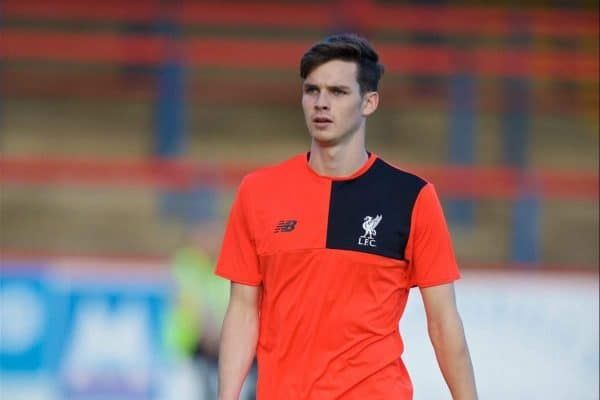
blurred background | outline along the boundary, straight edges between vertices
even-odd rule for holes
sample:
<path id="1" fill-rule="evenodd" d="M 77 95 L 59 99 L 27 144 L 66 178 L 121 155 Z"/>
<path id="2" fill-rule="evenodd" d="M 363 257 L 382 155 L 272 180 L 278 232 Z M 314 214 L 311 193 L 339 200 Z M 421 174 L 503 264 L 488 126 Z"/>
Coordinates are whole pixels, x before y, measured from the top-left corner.
<path id="1" fill-rule="evenodd" d="M 139 0 L 133 1 L 3 0 L 0 4 L 0 393 L 1 399 L 214 399 L 217 332 L 227 303 L 228 283 L 211 275 L 231 201 L 242 175 L 253 169 L 307 151 L 309 142 L 300 105 L 299 58 L 310 45 L 329 33 L 351 31 L 365 35 L 379 52 L 387 71 L 381 81 L 381 107 L 369 121 L 367 143 L 371 151 L 434 182 L 442 198 L 464 277 L 457 285 L 458 300 L 471 348 L 481 399 L 598 399 L 598 282 L 599 22 L 597 1 L 377 1 L 373 0 L 305 1 L 239 1 Z M 449 399 L 427 338 L 421 303 L 415 291 L 401 325 L 407 348 L 405 359 L 415 383 L 415 399 Z M 244 399 L 253 399 L 251 383 L 244 388 Z"/>

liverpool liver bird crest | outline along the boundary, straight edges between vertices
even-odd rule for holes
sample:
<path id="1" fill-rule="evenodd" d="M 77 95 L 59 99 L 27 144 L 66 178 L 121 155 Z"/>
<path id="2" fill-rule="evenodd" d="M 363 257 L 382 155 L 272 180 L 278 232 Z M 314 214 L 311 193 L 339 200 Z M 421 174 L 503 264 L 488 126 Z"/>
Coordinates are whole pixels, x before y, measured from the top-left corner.
<path id="1" fill-rule="evenodd" d="M 362 236 L 363 237 L 369 239 L 373 239 L 373 238 L 376 234 L 376 229 L 375 229 L 382 219 L 382 215 L 376 215 L 374 218 L 370 216 L 365 216 L 364 219 L 362 226 L 365 232 Z"/>

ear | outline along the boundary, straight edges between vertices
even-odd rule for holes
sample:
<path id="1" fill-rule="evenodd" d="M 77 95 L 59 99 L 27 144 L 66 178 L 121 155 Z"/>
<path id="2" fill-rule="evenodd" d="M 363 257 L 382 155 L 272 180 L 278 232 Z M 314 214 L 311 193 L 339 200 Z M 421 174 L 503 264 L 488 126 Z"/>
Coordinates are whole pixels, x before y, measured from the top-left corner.
<path id="1" fill-rule="evenodd" d="M 368 92 L 364 94 L 362 102 L 362 113 L 365 117 L 369 116 L 375 112 L 378 106 L 379 100 L 379 93 L 374 91 L 375 92 Z"/>

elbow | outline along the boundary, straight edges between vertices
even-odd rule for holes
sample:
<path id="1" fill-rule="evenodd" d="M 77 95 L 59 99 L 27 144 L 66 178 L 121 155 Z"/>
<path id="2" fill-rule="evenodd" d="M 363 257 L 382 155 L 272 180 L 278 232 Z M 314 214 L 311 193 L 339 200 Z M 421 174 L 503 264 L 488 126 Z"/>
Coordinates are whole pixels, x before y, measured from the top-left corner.
<path id="1" fill-rule="evenodd" d="M 460 317 L 456 311 L 440 318 L 428 320 L 428 333 L 432 343 L 436 348 L 445 346 L 449 342 L 464 342 L 464 334 L 463 325 Z"/>
<path id="2" fill-rule="evenodd" d="M 428 334 L 430 339 L 432 343 L 435 348 L 442 345 L 443 340 L 444 336 L 444 331 L 443 327 L 438 324 L 434 324 L 430 323 L 428 325 Z"/>

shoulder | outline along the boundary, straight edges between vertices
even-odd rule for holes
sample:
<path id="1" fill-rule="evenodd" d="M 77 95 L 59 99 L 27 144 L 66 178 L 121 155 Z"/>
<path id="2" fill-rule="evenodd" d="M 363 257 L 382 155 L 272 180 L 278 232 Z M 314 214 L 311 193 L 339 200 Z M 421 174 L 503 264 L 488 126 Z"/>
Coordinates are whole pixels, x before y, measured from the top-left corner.
<path id="1" fill-rule="evenodd" d="M 249 173 L 243 177 L 240 187 L 246 190 L 261 190 L 267 185 L 272 186 L 275 184 L 288 180 L 302 170 L 303 166 L 303 161 L 307 155 L 304 154 L 300 154 L 284 161 L 257 169 Z"/>
<path id="2" fill-rule="evenodd" d="M 405 170 L 378 157 L 370 171 L 373 180 L 381 181 L 381 185 L 397 188 L 406 191 L 419 193 L 423 187 L 427 186 L 429 182 L 423 178 L 411 172 Z"/>
<path id="3" fill-rule="evenodd" d="M 376 165 L 374 165 L 377 174 L 381 176 L 380 180 L 379 187 L 384 186 L 388 195 L 396 199 L 400 199 L 410 206 L 413 211 L 417 209 L 421 210 L 415 213 L 421 218 L 428 220 L 435 216 L 440 216 L 441 204 L 434 184 L 422 177 L 381 159 L 378 159 Z"/>

